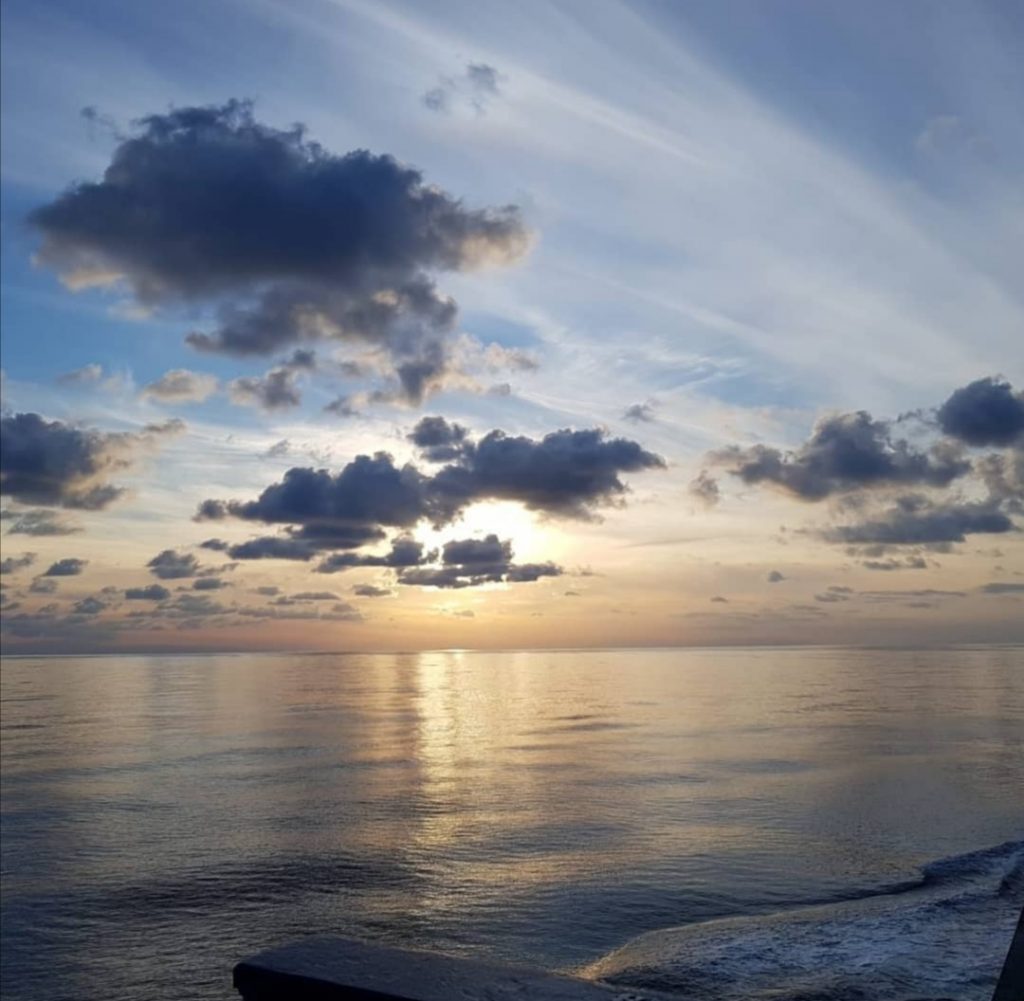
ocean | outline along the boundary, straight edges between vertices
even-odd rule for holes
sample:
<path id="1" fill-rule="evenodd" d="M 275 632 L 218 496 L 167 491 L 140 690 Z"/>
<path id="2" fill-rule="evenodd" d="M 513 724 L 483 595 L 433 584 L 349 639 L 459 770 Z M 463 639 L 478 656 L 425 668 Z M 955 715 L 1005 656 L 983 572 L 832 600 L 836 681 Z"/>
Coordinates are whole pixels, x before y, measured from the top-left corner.
<path id="1" fill-rule="evenodd" d="M 231 965 L 256 951 L 312 934 L 331 934 L 570 971 L 704 1001 L 920 1001 L 937 998 L 988 1001 L 1024 895 L 1024 647 L 976 647 L 935 650 L 798 648 L 10 658 L 2 668 L 2 991 L 10 999 L 153 1001 L 157 998 L 229 999 Z"/>

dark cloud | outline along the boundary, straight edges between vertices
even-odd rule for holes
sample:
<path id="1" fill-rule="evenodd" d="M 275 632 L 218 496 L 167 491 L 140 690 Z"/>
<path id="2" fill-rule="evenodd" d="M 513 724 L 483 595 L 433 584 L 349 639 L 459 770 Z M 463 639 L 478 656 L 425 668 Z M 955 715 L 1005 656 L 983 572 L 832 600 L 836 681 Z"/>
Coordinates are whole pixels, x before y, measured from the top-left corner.
<path id="1" fill-rule="evenodd" d="M 76 615 L 96 615 L 108 608 L 108 604 L 94 597 L 90 596 L 75 603 L 72 608 L 72 613 Z"/>
<path id="2" fill-rule="evenodd" d="M 640 423 L 649 423 L 655 421 L 654 410 L 653 404 L 649 402 L 630 405 L 625 411 L 623 415 L 623 419 Z"/>
<path id="3" fill-rule="evenodd" d="M 720 489 L 718 483 L 706 470 L 702 470 L 696 478 L 689 483 L 689 493 L 707 507 L 714 507 L 720 499 Z"/>
<path id="4" fill-rule="evenodd" d="M 167 588 L 157 584 L 146 585 L 148 586 L 129 588 L 124 591 L 124 597 L 129 600 L 164 601 L 171 597 L 171 593 Z"/>
<path id="5" fill-rule="evenodd" d="M 722 596 L 714 596 L 709 600 L 713 603 L 728 603 L 728 599 Z"/>
<path id="6" fill-rule="evenodd" d="M 214 551 L 225 551 L 229 549 L 229 543 L 223 540 L 216 538 L 212 538 L 203 541 L 199 544 L 200 548 L 203 548 Z"/>
<path id="7" fill-rule="evenodd" d="M 317 553 L 307 542 L 297 539 L 279 536 L 264 536 L 231 546 L 228 552 L 231 557 L 238 560 L 277 559 L 308 561 Z"/>
<path id="8" fill-rule="evenodd" d="M 296 371 L 288 367 L 275 367 L 260 377 L 242 377 L 235 379 L 229 384 L 228 391 L 233 402 L 243 405 L 256 407 L 269 411 L 288 409 L 299 405 L 301 400 Z"/>
<path id="9" fill-rule="evenodd" d="M 259 620 L 307 620 L 361 622 L 363 617 L 354 606 L 340 601 L 327 611 L 306 605 L 295 608 L 279 607 L 238 608 L 236 614 L 243 617 Z"/>
<path id="10" fill-rule="evenodd" d="M 823 534 L 826 540 L 856 545 L 875 544 L 883 546 L 917 545 L 929 548 L 963 541 L 970 534 L 1001 534 L 1017 530 L 1011 519 L 992 502 L 935 502 L 918 495 L 908 495 L 897 499 L 896 503 L 880 515 L 857 523 L 828 529 Z"/>
<path id="11" fill-rule="evenodd" d="M 263 585 L 265 586 L 260 586 L 255 589 L 255 593 L 267 596 L 273 596 L 279 594 L 280 588 L 273 585 Z"/>
<path id="12" fill-rule="evenodd" d="M 237 378 L 228 385 L 228 393 L 233 402 L 243 405 L 257 407 L 267 411 L 288 409 L 301 404 L 300 377 L 317 369 L 316 353 L 312 350 L 296 349 L 291 356 L 281 361 L 262 376 Z M 287 441 L 278 445 L 284 445 L 284 449 L 275 451 L 276 446 L 270 450 L 269 455 L 284 454 L 287 450 Z"/>
<path id="13" fill-rule="evenodd" d="M 35 553 L 28 552 L 16 557 L 7 557 L 0 561 L 0 574 L 5 575 L 15 573 L 32 565 L 35 561 L 36 557 Z"/>
<path id="14" fill-rule="evenodd" d="M 6 533 L 10 535 L 20 534 L 37 537 L 58 537 L 77 533 L 82 531 L 81 527 L 66 520 L 52 510 L 40 509 L 34 509 L 23 512 L 10 512 L 11 524 Z"/>
<path id="15" fill-rule="evenodd" d="M 936 414 L 939 426 L 945 434 L 972 446 L 1006 446 L 1024 440 L 1024 391 L 1014 392 L 1010 383 L 997 378 L 987 377 L 975 381 L 955 391 L 938 409 Z"/>
<path id="16" fill-rule="evenodd" d="M 361 414 L 356 401 L 352 396 L 345 395 L 337 398 L 323 407 L 324 412 L 333 414 L 340 417 L 354 417 Z"/>
<path id="17" fill-rule="evenodd" d="M 441 469 L 434 477 L 431 485 L 433 494 L 442 499 L 442 506 L 458 510 L 477 500 L 507 500 L 522 503 L 526 508 L 557 516 L 582 519 L 593 519 L 597 508 L 620 501 L 629 490 L 620 479 L 620 473 L 665 467 L 665 461 L 629 439 L 607 437 L 602 429 L 574 430 L 565 429 L 550 433 L 539 441 L 521 436 L 509 436 L 500 431 L 491 431 L 456 462 Z"/>
<path id="18" fill-rule="evenodd" d="M 210 374 L 196 372 L 186 369 L 175 369 L 167 372 L 155 381 L 145 386 L 141 391 L 142 396 L 169 403 L 184 402 L 201 402 L 217 391 L 218 379 Z"/>
<path id="19" fill-rule="evenodd" d="M 976 468 L 987 490 L 991 500 L 1000 504 L 1009 512 L 1019 514 L 1024 513 L 1024 441 L 1017 447 L 1004 453 L 994 452 L 979 457 L 976 461 Z"/>
<path id="20" fill-rule="evenodd" d="M 875 571 L 892 571 L 904 569 L 926 569 L 928 565 L 926 558 L 916 555 L 911 555 L 901 558 L 893 557 L 877 560 L 864 560 L 861 564 L 864 568 Z"/>
<path id="21" fill-rule="evenodd" d="M 315 550 L 355 550 L 384 538 L 386 528 L 409 529 L 424 520 L 438 527 L 451 522 L 469 505 L 487 499 L 517 501 L 527 508 L 555 516 L 592 519 L 600 507 L 621 502 L 628 489 L 620 478 L 620 473 L 664 467 L 664 460 L 630 440 L 609 438 L 598 429 L 582 431 L 561 430 L 537 440 L 492 431 L 475 444 L 462 436 L 459 457 L 430 476 L 410 463 L 398 468 L 389 454 L 359 455 L 335 476 L 322 469 L 296 467 L 287 471 L 282 481 L 266 488 L 257 499 L 248 502 L 209 500 L 200 503 L 195 520 L 220 520 L 228 517 L 286 526 L 287 537 L 264 537 L 230 547 L 229 554 L 235 559 L 274 558 L 308 560 Z M 325 573 L 352 566 L 390 566 L 385 557 L 332 557 L 319 568 Z M 441 436 L 459 436 L 449 424 Z"/>
<path id="22" fill-rule="evenodd" d="M 781 582 L 786 579 L 782 573 L 776 570 L 773 570 L 768 573 L 766 580 L 770 583 L 776 583 Z"/>
<path id="23" fill-rule="evenodd" d="M 892 423 L 873 419 L 865 411 L 827 417 L 817 424 L 809 440 L 797 450 L 788 452 L 760 444 L 745 448 L 732 446 L 710 454 L 709 459 L 749 485 L 769 483 L 803 500 L 816 501 L 839 493 L 880 486 L 919 485 L 942 487 L 970 471 L 971 465 L 956 449 L 941 443 L 926 452 L 915 448 L 905 440 L 894 438 Z"/>
<path id="24" fill-rule="evenodd" d="M 429 416 L 421 419 L 407 437 L 417 448 L 425 459 L 432 462 L 446 462 L 460 458 L 470 446 L 468 429 L 456 423 L 450 423 L 442 416 Z"/>
<path id="25" fill-rule="evenodd" d="M 829 588 L 824 592 L 814 595 L 815 601 L 821 603 L 837 603 L 851 600 L 851 595 L 852 589 L 848 588 L 834 586 Z"/>
<path id="26" fill-rule="evenodd" d="M 532 582 L 544 577 L 561 576 L 564 572 L 562 568 L 551 562 L 539 564 L 513 564 L 511 542 L 491 534 L 482 539 L 453 540 L 444 545 L 442 551 L 442 567 L 415 567 L 400 571 L 398 577 L 399 584 L 445 588 L 462 588 L 500 582 Z"/>
<path id="27" fill-rule="evenodd" d="M 389 589 L 370 584 L 360 584 L 353 587 L 353 593 L 361 597 L 373 598 L 391 596 L 393 592 Z"/>
<path id="28" fill-rule="evenodd" d="M 170 549 L 166 549 L 150 560 L 146 565 L 152 574 L 161 579 L 178 579 L 194 577 L 199 569 L 199 562 L 193 554 L 185 553 L 179 553 Z"/>
<path id="29" fill-rule="evenodd" d="M 47 577 L 70 576 L 76 576 L 81 574 L 89 561 L 84 559 L 74 558 L 64 558 L 55 562 L 47 569 L 43 575 Z"/>
<path id="30" fill-rule="evenodd" d="M 426 555 L 424 544 L 407 535 L 402 535 L 392 540 L 390 550 L 382 555 L 363 555 L 355 553 L 336 553 L 325 558 L 316 568 L 319 573 L 332 573 L 339 572 L 355 567 L 379 567 L 402 568 L 415 566 L 434 557 L 435 551 Z"/>
<path id="31" fill-rule="evenodd" d="M 134 133 L 121 140 L 101 181 L 79 184 L 32 214 L 31 221 L 43 237 L 38 259 L 59 271 L 73 288 L 121 281 L 144 307 L 213 304 L 220 312 L 215 330 L 190 334 L 188 341 L 197 349 L 241 356 L 269 354 L 289 346 L 323 338 L 371 343 L 388 355 L 400 388 L 412 401 L 449 366 L 448 340 L 455 328 L 456 304 L 436 290 L 430 274 L 511 262 L 527 250 L 528 235 L 515 207 L 473 211 L 392 158 L 359 151 L 337 157 L 307 138 L 301 126 L 279 131 L 256 121 L 247 102 L 231 101 L 221 106 L 181 108 L 142 119 Z"/>
<path id="32" fill-rule="evenodd" d="M 0 492 L 22 503 L 53 507 L 79 508 L 92 510 L 105 508 L 124 493 L 124 489 L 108 482 L 110 476 L 131 466 L 141 450 L 156 445 L 162 436 L 179 432 L 184 428 L 180 421 L 148 426 L 140 433 L 105 433 L 73 427 L 58 421 L 48 421 L 34 413 L 20 413 L 0 418 Z"/>
<path id="33" fill-rule="evenodd" d="M 222 589 L 231 586 L 230 582 L 225 581 L 220 578 L 219 577 L 202 577 L 194 581 L 192 585 L 192 589 L 198 591 L 209 591 Z"/>
<path id="34" fill-rule="evenodd" d="M 930 599 L 957 598 L 966 598 L 966 592 L 960 591 L 936 589 L 929 589 L 901 590 L 871 590 L 859 592 L 860 597 L 872 603 L 905 602 L 907 598 L 926 598 Z"/>
<path id="35" fill-rule="evenodd" d="M 58 589 L 58 581 L 52 578 L 41 577 L 34 579 L 29 588 L 30 593 L 43 594 L 54 594 Z"/>
<path id="36" fill-rule="evenodd" d="M 1000 595 L 1013 594 L 1024 594 L 1024 583 L 996 582 L 984 584 L 980 589 L 983 593 Z"/>
<path id="37" fill-rule="evenodd" d="M 291 596 L 292 600 L 301 602 L 304 601 L 320 601 L 331 600 L 335 601 L 339 600 L 339 596 L 333 592 L 323 591 L 309 591 L 297 593 Z"/>

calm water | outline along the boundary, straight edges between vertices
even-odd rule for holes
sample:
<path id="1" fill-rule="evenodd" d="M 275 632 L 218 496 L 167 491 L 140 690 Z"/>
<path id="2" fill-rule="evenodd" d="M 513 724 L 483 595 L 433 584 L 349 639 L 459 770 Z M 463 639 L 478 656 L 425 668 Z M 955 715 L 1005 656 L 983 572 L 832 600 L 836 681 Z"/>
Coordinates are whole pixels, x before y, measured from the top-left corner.
<path id="1" fill-rule="evenodd" d="M 228 998 L 231 964 L 249 953 L 308 934 L 332 933 L 563 968 L 590 967 L 593 975 L 743 999 L 741 982 L 781 997 L 931 997 L 899 985 L 938 956 L 945 964 L 943 997 L 987 998 L 1024 888 L 1024 649 L 979 648 L 941 651 L 727 650 L 11 659 L 3 663 L 3 988 L 10 999 Z M 842 971 L 815 995 L 809 970 Z"/>

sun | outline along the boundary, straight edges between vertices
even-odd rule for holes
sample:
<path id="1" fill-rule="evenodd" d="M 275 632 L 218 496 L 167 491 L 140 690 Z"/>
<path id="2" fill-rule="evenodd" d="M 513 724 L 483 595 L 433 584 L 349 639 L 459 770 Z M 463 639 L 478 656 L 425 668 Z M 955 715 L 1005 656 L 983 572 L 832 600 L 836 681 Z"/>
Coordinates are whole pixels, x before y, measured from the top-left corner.
<path id="1" fill-rule="evenodd" d="M 438 531 L 428 529 L 417 534 L 428 548 L 441 547 L 448 541 L 495 534 L 502 540 L 510 540 L 515 561 L 519 563 L 557 561 L 564 548 L 563 536 L 520 505 L 510 502 L 487 501 L 474 505 L 466 511 L 459 521 Z"/>

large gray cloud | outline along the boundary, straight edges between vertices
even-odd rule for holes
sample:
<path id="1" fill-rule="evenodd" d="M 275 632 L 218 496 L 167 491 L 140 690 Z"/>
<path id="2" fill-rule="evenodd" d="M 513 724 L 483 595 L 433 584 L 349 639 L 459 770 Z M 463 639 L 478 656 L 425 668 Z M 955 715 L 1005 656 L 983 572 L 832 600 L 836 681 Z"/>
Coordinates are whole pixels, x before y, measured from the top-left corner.
<path id="1" fill-rule="evenodd" d="M 834 527 L 825 532 L 825 538 L 831 541 L 857 545 L 876 544 L 883 546 L 917 545 L 932 548 L 965 541 L 966 536 L 973 534 L 1000 534 L 1015 531 L 1015 524 L 993 501 L 971 502 L 958 501 L 935 502 L 919 495 L 907 495 L 900 498 L 882 514 L 853 524 Z"/>
<path id="2" fill-rule="evenodd" d="M 195 348 L 240 356 L 269 354 L 295 343 L 327 338 L 368 342 L 387 352 L 402 392 L 415 401 L 449 364 L 448 340 L 455 326 L 456 304 L 436 290 L 431 274 L 511 262 L 526 251 L 529 237 L 515 207 L 473 211 L 392 157 L 360 150 L 338 157 L 307 138 L 301 125 L 282 131 L 256 122 L 249 103 L 232 100 L 221 106 L 181 108 L 142 119 L 134 133 L 120 142 L 101 181 L 79 184 L 32 214 L 31 220 L 43 238 L 38 259 L 58 270 L 73 288 L 122 281 L 145 307 L 204 304 L 219 310 L 216 328 L 189 335 Z"/>
<path id="3" fill-rule="evenodd" d="M 820 532 L 826 540 L 876 550 L 853 553 L 878 557 L 890 548 L 913 546 L 947 552 L 973 534 L 999 534 L 1018 530 L 1013 517 L 1024 512 L 1024 396 L 1003 379 L 981 378 L 953 392 L 938 409 L 909 413 L 895 422 L 876 420 L 863 411 L 826 418 L 817 425 L 808 441 L 790 453 L 764 445 L 724 448 L 710 454 L 708 460 L 749 484 L 770 484 L 806 502 L 838 497 L 838 507 L 847 514 L 857 511 L 857 521 Z M 928 565 L 918 551 L 898 558 L 868 560 L 862 565 L 871 570 L 923 569 Z M 916 446 L 896 436 L 896 428 L 911 418 L 932 435 L 931 446 Z M 716 495 L 717 483 L 704 472 L 699 480 L 702 494 Z M 998 449 L 968 459 L 966 447 Z"/>
<path id="4" fill-rule="evenodd" d="M 137 600 L 162 601 L 166 600 L 171 596 L 171 592 L 164 586 L 157 584 L 153 584 L 140 587 L 129 588 L 124 591 L 124 597 L 128 600 Z"/>
<path id="5" fill-rule="evenodd" d="M 36 557 L 35 553 L 28 552 L 16 557 L 7 557 L 0 561 L 0 575 L 3 575 L 15 573 L 32 565 L 35 561 Z"/>
<path id="6" fill-rule="evenodd" d="M 399 467 L 388 453 L 358 456 L 334 476 L 325 470 L 296 467 L 287 471 L 282 481 L 266 488 L 258 498 L 249 502 L 208 500 L 199 505 L 196 520 L 215 520 L 228 517 L 285 526 L 289 537 L 268 537 L 231 547 L 228 554 L 237 559 L 273 556 L 307 560 L 314 549 L 357 549 L 383 538 L 386 528 L 410 529 L 422 520 L 438 526 L 449 523 L 474 502 L 491 499 L 515 501 L 530 509 L 556 516 L 584 519 L 594 518 L 599 508 L 620 502 L 628 491 L 619 474 L 664 467 L 664 461 L 635 442 L 606 436 L 605 432 L 595 429 L 582 431 L 560 430 L 537 440 L 492 431 L 476 443 L 458 433 L 458 458 L 429 475 L 410 463 Z M 338 561 L 338 565 L 375 565 Z"/>
<path id="7" fill-rule="evenodd" d="M 356 567 L 374 567 L 405 568 L 418 565 L 435 557 L 436 550 L 426 554 L 424 544 L 408 535 L 401 535 L 392 540 L 389 551 L 381 555 L 363 554 L 348 552 L 331 554 L 323 559 L 315 569 L 320 573 L 336 573 Z"/>
<path id="8" fill-rule="evenodd" d="M 180 432 L 185 427 L 179 420 L 148 426 L 139 433 L 106 433 L 74 427 L 59 421 L 48 421 L 35 413 L 18 413 L 0 418 L 0 493 L 26 504 L 94 510 L 105 508 L 125 493 L 124 488 L 108 482 L 111 476 L 130 467 L 142 451 L 155 446 L 163 436 Z"/>
<path id="9" fill-rule="evenodd" d="M 442 565 L 438 567 L 415 567 L 400 571 L 397 578 L 400 584 L 455 589 L 478 586 L 486 583 L 507 582 L 532 582 L 544 577 L 555 577 L 564 573 L 563 569 L 552 562 L 525 564 L 514 564 L 510 540 L 500 540 L 497 535 L 491 534 L 482 539 L 453 540 L 444 545 L 442 551 Z"/>
<path id="10" fill-rule="evenodd" d="M 180 553 L 167 548 L 154 557 L 146 564 L 151 573 L 161 579 L 178 579 L 194 577 L 199 569 L 199 563 L 195 556 L 189 553 Z"/>
<path id="11" fill-rule="evenodd" d="M 49 577 L 66 576 L 76 576 L 81 574 L 88 563 L 88 560 L 77 558 L 64 558 L 54 562 L 45 572 L 43 576 Z"/>
<path id="12" fill-rule="evenodd" d="M 938 409 L 936 415 L 939 426 L 945 434 L 973 446 L 1007 446 L 1017 442 L 1024 442 L 1024 391 L 1014 392 L 1011 385 L 1004 380 L 988 377 L 975 381 L 955 391 Z"/>
<path id="13" fill-rule="evenodd" d="M 710 460 L 748 484 L 771 484 L 802 500 L 816 501 L 839 493 L 880 486 L 911 485 L 945 486 L 970 471 L 972 465 L 954 449 L 940 444 L 927 451 L 917 449 L 906 441 L 894 437 L 892 423 L 874 419 L 865 411 L 827 417 L 817 424 L 807 442 L 791 453 L 760 444 L 745 448 L 731 446 L 711 454 Z"/>
<path id="14" fill-rule="evenodd" d="M 428 416 L 422 418 L 409 433 L 408 438 L 417 448 L 425 459 L 432 462 L 445 462 L 460 458 L 469 446 L 468 429 L 461 425 L 451 422 L 440 416 Z"/>
<path id="15" fill-rule="evenodd" d="M 32 509 L 24 511 L 4 511 L 4 519 L 10 519 L 11 523 L 7 530 L 8 535 L 20 534 L 37 537 L 50 537 L 71 535 L 82 531 L 81 527 L 63 518 L 54 511 L 46 509 Z"/>

